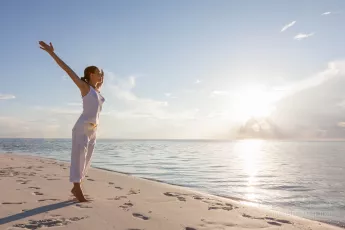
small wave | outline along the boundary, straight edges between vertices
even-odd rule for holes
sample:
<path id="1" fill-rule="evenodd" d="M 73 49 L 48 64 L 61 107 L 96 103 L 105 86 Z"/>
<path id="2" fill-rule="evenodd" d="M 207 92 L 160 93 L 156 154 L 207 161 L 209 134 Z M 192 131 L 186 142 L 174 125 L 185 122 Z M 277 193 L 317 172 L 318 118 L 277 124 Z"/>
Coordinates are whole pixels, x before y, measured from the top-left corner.
<path id="1" fill-rule="evenodd" d="M 284 185 L 280 185 L 282 186 L 277 186 L 265 187 L 265 189 L 274 190 L 281 190 L 294 191 L 298 191 L 296 192 L 300 191 L 302 192 L 303 191 L 313 191 L 314 189 L 307 188 L 303 186 L 294 186 Z"/>

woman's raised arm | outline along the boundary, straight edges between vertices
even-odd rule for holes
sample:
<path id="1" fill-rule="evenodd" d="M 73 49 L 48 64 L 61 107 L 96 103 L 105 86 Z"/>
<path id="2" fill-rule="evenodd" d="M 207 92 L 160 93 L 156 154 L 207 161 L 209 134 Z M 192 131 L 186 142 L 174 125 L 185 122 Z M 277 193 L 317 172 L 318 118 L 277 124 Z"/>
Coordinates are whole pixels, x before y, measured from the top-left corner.
<path id="1" fill-rule="evenodd" d="M 55 54 L 53 46 L 51 42 L 50 45 L 49 45 L 42 41 L 39 41 L 39 43 L 41 47 L 40 48 L 46 51 L 56 62 L 70 77 L 73 81 L 78 87 L 82 93 L 87 91 L 89 90 L 87 84 L 79 78 L 77 74 L 65 63 Z"/>

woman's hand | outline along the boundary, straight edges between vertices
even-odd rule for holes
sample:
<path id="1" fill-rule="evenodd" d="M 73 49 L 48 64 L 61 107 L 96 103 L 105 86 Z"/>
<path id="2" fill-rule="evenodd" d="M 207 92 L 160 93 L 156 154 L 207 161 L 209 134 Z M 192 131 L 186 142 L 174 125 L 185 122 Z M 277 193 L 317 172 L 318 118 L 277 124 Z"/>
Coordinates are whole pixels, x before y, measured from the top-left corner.
<path id="1" fill-rule="evenodd" d="M 48 45 L 44 42 L 43 41 L 39 41 L 39 43 L 41 46 L 40 48 L 44 50 L 49 53 L 53 53 L 54 52 L 54 48 L 51 42 L 50 41 L 50 45 Z"/>

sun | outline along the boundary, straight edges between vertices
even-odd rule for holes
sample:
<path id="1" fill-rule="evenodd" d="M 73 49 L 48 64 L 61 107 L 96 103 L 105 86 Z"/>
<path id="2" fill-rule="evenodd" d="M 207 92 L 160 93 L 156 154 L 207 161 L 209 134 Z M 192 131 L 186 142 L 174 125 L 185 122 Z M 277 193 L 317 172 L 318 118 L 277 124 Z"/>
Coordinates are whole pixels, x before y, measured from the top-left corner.
<path id="1" fill-rule="evenodd" d="M 261 86 L 251 86 L 253 87 L 248 87 L 240 91 L 236 100 L 234 110 L 240 120 L 245 121 L 252 118 L 265 118 L 270 116 L 274 110 L 273 103 L 276 97 L 272 93 L 267 91 Z"/>

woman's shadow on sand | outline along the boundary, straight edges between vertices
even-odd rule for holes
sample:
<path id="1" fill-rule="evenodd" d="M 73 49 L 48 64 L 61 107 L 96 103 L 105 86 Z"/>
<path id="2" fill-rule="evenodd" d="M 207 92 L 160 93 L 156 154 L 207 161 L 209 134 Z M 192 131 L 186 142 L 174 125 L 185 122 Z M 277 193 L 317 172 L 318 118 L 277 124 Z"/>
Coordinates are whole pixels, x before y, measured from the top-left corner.
<path id="1" fill-rule="evenodd" d="M 32 216 L 40 214 L 46 212 L 59 209 L 62 208 L 78 203 L 77 201 L 71 200 L 67 200 L 69 201 L 65 201 L 40 207 L 25 211 L 25 212 L 20 213 L 9 216 L 8 217 L 0 218 L 0 225 L 6 224 L 11 222 L 26 218 Z"/>

